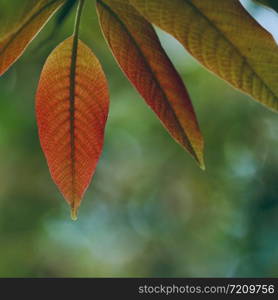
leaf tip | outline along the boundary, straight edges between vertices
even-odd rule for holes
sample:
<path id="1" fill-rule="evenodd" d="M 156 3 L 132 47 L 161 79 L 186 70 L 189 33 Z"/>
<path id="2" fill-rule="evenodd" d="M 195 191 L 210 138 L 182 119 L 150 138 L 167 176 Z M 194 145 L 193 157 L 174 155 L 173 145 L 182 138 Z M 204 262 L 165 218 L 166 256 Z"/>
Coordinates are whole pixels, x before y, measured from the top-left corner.
<path id="1" fill-rule="evenodd" d="M 201 170 L 205 171 L 206 169 L 206 167 L 204 161 L 200 162 L 199 161 L 199 166 L 201 169 Z"/>
<path id="2" fill-rule="evenodd" d="M 201 151 L 196 151 L 196 150 L 192 153 L 197 163 L 201 170 L 202 169 L 204 172 L 206 169 L 205 162 L 204 158 L 203 147 Z"/>
<path id="3" fill-rule="evenodd" d="M 195 158 L 197 163 L 201 170 L 205 171 L 206 169 L 205 163 L 203 157 L 199 158 Z"/>
<path id="4" fill-rule="evenodd" d="M 77 216 L 77 210 L 78 210 L 76 206 L 74 204 L 71 208 L 71 218 L 73 221 L 77 221 L 78 217 Z"/>

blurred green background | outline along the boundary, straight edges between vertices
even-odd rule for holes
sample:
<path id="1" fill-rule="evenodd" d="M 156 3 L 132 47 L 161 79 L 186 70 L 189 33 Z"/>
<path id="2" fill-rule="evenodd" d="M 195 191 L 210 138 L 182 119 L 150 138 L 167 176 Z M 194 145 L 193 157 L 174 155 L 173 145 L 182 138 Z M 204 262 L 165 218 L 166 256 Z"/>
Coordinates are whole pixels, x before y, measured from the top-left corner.
<path id="1" fill-rule="evenodd" d="M 278 194 L 277 115 L 234 89 L 199 65 L 173 38 L 159 31 L 162 42 L 186 83 L 194 104 L 205 140 L 206 172 L 200 170 L 188 154 L 170 138 L 156 117 L 120 72 L 103 39 L 98 24 L 93 1 L 87 1 L 81 28 L 81 39 L 91 47 L 102 63 L 109 81 L 111 96 L 110 116 L 107 125 L 104 150 L 95 175 L 81 206 L 78 222 L 72 222 L 69 215 L 69 208 L 52 181 L 39 142 L 34 111 L 35 91 L 43 64 L 53 48 L 71 34 L 74 15 L 70 15 L 51 41 L 44 42 L 55 25 L 55 18 L 51 20 L 20 59 L 0 80 L 0 277 L 208 277 L 255 277 L 278 276 Z M 252 13 L 265 23 L 277 33 L 278 16 L 271 11 L 244 1 Z M 9 1 L 9 10 L 19 12 L 18 1 Z"/>

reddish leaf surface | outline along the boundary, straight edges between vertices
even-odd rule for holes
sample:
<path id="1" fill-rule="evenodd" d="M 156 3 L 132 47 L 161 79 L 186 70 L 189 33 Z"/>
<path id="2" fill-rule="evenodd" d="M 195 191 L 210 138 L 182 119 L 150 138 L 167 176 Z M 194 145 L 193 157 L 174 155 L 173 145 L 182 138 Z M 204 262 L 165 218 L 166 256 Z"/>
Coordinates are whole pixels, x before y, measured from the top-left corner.
<path id="1" fill-rule="evenodd" d="M 115 58 L 128 78 L 159 118 L 174 139 L 190 152 L 197 161 L 201 167 L 204 167 L 203 158 L 203 141 L 189 96 L 183 83 L 180 77 L 164 51 L 152 26 L 130 5 L 128 0 L 107 0 L 103 1 L 97 0 L 97 7 L 102 30 Z"/>
<path id="2" fill-rule="evenodd" d="M 39 83 L 36 99 L 36 110 L 40 141 L 53 179 L 69 204 L 72 208 L 73 218 L 76 218 L 76 212 L 93 175 L 102 150 L 104 137 L 104 130 L 108 114 L 109 100 L 107 83 L 102 69 L 99 62 L 90 49 L 82 42 L 78 40 L 78 50 L 73 47 L 73 38 L 68 38 L 53 51 L 47 60 L 43 69 Z"/>

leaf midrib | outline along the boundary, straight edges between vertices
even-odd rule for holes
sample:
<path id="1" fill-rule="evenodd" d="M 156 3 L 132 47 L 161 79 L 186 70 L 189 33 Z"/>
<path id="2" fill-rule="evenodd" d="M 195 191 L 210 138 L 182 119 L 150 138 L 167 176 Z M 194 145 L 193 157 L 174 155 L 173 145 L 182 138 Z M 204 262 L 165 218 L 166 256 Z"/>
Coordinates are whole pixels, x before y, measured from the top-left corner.
<path id="1" fill-rule="evenodd" d="M 72 216 L 75 220 L 76 216 L 76 212 L 77 208 L 75 203 L 77 199 L 76 198 L 76 170 L 75 147 L 75 101 L 76 93 L 75 89 L 76 79 L 76 71 L 78 51 L 80 21 L 84 4 L 84 0 L 79 0 L 74 27 L 73 37 L 72 44 L 71 61 L 70 70 L 70 95 L 69 99 L 70 103 L 70 136 L 71 158 L 71 162 L 72 184 L 71 186 L 72 190 L 72 197 L 71 201 L 72 211 Z"/>
<path id="2" fill-rule="evenodd" d="M 78 44 L 78 36 L 77 39 L 74 35 L 72 45 L 71 59 L 70 72 L 70 98 L 69 96 L 70 107 L 69 112 L 70 110 L 70 133 L 71 163 L 72 185 L 72 200 L 74 203 L 75 199 L 75 187 L 76 183 L 75 160 L 75 136 L 74 131 L 75 109 L 75 89 L 76 67 L 77 56 Z"/>

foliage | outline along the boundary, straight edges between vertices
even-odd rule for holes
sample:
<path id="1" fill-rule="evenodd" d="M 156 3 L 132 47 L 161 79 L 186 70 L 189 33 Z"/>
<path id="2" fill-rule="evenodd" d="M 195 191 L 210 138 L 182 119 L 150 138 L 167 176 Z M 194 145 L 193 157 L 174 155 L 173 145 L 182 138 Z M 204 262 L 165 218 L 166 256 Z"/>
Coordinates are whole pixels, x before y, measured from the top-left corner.
<path id="1" fill-rule="evenodd" d="M 207 68 L 237 88 L 250 95 L 255 99 L 275 111 L 278 109 L 278 90 L 277 79 L 278 55 L 277 46 L 271 35 L 256 22 L 244 9 L 238 0 L 221 1 L 181 0 L 166 1 L 156 0 L 96 0 L 101 26 L 105 37 L 115 57 L 124 73 L 156 114 L 174 139 L 190 152 L 203 169 L 203 141 L 189 95 L 180 77 L 162 47 L 151 23 L 155 24 L 172 35 L 183 44 L 188 51 Z M 108 93 L 105 78 L 99 63 L 92 52 L 79 39 L 79 24 L 84 0 L 80 0 L 73 35 L 54 50 L 47 61 L 42 73 L 36 98 L 36 108 L 40 139 L 53 178 L 72 208 L 73 218 L 93 174 L 102 149 L 104 128 L 108 112 Z M 24 11 L 11 22 L 8 18 L 0 39 L 0 74 L 4 74 L 8 69 L 23 53 L 25 49 L 57 9 L 64 4 L 64 13 L 60 15 L 58 24 L 71 9 L 74 1 L 41 0 L 22 7 Z"/>

